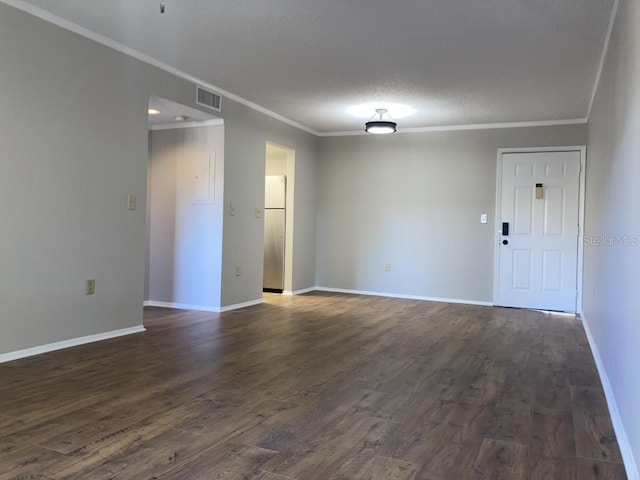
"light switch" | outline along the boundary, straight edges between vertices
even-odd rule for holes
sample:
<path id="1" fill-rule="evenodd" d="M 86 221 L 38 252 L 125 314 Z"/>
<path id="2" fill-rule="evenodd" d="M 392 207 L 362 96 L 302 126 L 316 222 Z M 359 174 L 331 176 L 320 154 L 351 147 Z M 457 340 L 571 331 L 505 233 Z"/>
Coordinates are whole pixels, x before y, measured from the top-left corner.
<path id="1" fill-rule="evenodd" d="M 486 214 L 481 214 L 480 220 L 482 224 L 487 224 L 488 220 L 488 215 Z"/>
<path id="2" fill-rule="evenodd" d="M 230 204 L 229 211 L 229 215 L 231 216 L 235 216 L 236 214 L 236 210 L 234 205 L 232 204 Z"/>
<path id="3" fill-rule="evenodd" d="M 136 195 L 130 194 L 128 196 L 128 210 L 136 210 Z"/>

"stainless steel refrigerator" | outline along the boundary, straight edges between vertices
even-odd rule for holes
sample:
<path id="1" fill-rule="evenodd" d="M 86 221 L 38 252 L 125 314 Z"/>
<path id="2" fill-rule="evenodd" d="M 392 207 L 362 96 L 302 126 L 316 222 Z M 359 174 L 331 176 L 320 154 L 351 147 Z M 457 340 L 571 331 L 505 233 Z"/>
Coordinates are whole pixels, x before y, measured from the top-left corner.
<path id="1" fill-rule="evenodd" d="M 285 220 L 286 210 L 286 176 L 266 176 L 265 183 L 264 235 L 264 258 L 263 291 L 268 292 L 282 293 L 284 289 L 284 261 L 286 224 Z"/>

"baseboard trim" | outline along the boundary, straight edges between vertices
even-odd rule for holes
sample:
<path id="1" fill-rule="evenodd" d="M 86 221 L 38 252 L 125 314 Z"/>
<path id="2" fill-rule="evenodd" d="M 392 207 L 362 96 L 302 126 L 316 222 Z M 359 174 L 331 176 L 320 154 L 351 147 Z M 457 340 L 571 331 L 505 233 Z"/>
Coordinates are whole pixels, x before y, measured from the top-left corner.
<path id="1" fill-rule="evenodd" d="M 621 452 L 628 480 L 640 480 L 640 472 L 623 423 L 622 422 L 615 397 L 605 368 L 590 329 L 589 322 L 582 311 L 580 317 L 584 329 L 596 364 L 607 402 L 610 415 L 614 429 Z"/>
<path id="2" fill-rule="evenodd" d="M 258 299 L 256 300 L 240 303 L 222 307 L 214 307 L 198 305 L 178 303 L 168 302 L 152 301 L 150 300 L 143 303 L 144 306 L 149 306 L 167 308 L 171 308 L 183 310 L 190 310 L 217 313 L 221 313 L 234 310 L 256 305 L 263 303 L 263 299 Z"/>
<path id="3" fill-rule="evenodd" d="M 221 307 L 220 312 L 226 312 L 239 309 L 257 305 L 264 303 L 262 298 L 256 300 L 240 303 L 227 306 Z"/>
<path id="4" fill-rule="evenodd" d="M 287 295 L 291 296 L 303 294 L 311 292 L 317 290 L 317 287 L 313 286 L 315 287 L 311 287 L 294 291 L 286 290 L 283 293 L 283 295 Z"/>
<path id="5" fill-rule="evenodd" d="M 144 332 L 145 328 L 141 326 L 127 328 L 66 340 L 7 353 L 0 355 L 0 363 L 4 363 L 29 357 L 86 344 L 97 342 L 128 335 Z"/>
<path id="6" fill-rule="evenodd" d="M 171 302 L 149 301 L 143 302 L 143 306 L 148 306 L 166 308 L 170 308 L 182 310 L 193 310 L 198 311 L 218 313 L 221 311 L 219 307 L 214 307 L 198 305 L 178 303 Z"/>
<path id="7" fill-rule="evenodd" d="M 488 302 L 450 298 L 434 297 L 420 296 L 379 292 L 355 290 L 337 288 L 323 287 L 315 287 L 315 290 L 329 292 L 352 294 L 376 296 L 395 298 L 416 300 L 437 302 L 463 304 L 485 306 L 493 306 L 493 302 Z"/>

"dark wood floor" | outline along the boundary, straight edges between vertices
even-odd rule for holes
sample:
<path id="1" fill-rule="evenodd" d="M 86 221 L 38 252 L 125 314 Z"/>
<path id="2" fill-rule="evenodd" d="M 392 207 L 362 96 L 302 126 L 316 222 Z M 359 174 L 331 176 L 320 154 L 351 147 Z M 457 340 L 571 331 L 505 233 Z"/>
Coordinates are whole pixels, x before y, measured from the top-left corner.
<path id="1" fill-rule="evenodd" d="M 594 363 L 580 322 L 572 317 L 506 309 L 320 293 L 292 297 L 266 296 L 266 304 L 219 315 L 152 308 L 145 311 L 148 332 L 0 365 L 0 479 L 299 479 L 413 479 L 436 480 L 478 479 L 577 480 L 626 478 Z"/>

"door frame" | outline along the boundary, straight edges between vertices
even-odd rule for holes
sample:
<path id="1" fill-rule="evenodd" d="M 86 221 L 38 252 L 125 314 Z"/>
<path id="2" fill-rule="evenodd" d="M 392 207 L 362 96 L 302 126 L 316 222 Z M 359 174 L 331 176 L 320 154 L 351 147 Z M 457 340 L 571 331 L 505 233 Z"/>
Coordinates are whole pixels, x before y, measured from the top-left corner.
<path id="1" fill-rule="evenodd" d="M 286 171 L 285 175 L 286 179 L 285 216 L 285 240 L 284 263 L 284 286 L 283 295 L 293 295 L 294 287 L 293 265 L 294 253 L 295 189 L 296 151 L 291 147 L 280 144 L 273 141 L 267 140 L 265 144 L 265 168 L 266 166 L 266 152 L 270 147 L 283 151 L 286 155 Z M 262 267 L 264 264 L 264 256 L 262 256 Z M 264 238 L 263 240 L 263 249 L 264 247 Z"/>
<path id="2" fill-rule="evenodd" d="M 501 220 L 502 194 L 502 179 L 503 155 L 511 153 L 535 153 L 576 151 L 580 153 L 579 198 L 578 230 L 577 269 L 577 293 L 575 310 L 577 314 L 582 314 L 583 284 L 584 235 L 585 201 L 586 173 L 586 144 L 577 146 L 542 147 L 526 148 L 502 148 L 497 150 L 496 192 L 494 240 L 494 263 L 493 286 L 493 304 L 498 305 L 500 262 Z"/>

